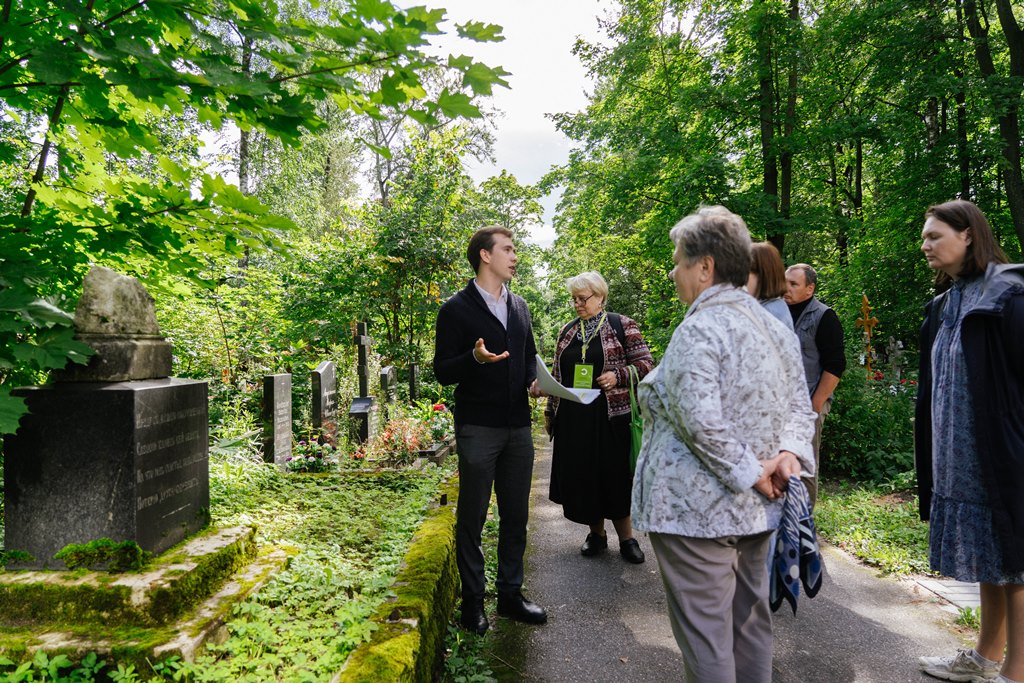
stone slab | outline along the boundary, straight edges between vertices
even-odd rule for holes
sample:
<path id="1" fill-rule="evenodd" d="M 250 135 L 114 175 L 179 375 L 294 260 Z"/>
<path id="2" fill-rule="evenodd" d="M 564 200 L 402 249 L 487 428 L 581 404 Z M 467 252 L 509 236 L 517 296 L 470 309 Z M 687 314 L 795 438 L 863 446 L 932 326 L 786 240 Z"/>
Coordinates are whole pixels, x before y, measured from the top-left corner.
<path id="1" fill-rule="evenodd" d="M 262 411 L 263 433 L 263 456 L 265 461 L 278 464 L 283 467 L 292 454 L 292 374 L 282 373 L 264 376 Z"/>
<path id="2" fill-rule="evenodd" d="M 271 547 L 235 571 L 217 592 L 203 600 L 191 611 L 172 623 L 159 629 L 136 629 L 137 638 L 115 638 L 98 627 L 94 633 L 86 635 L 44 627 L 26 639 L 28 658 L 39 650 L 49 653 L 64 653 L 80 656 L 92 651 L 103 657 L 110 656 L 116 647 L 119 661 L 130 661 L 134 649 L 136 659 L 154 661 L 176 655 L 187 661 L 194 661 L 207 643 L 222 642 L 227 635 L 225 625 L 233 606 L 255 593 L 283 568 L 297 551 L 293 548 Z"/>
<path id="3" fill-rule="evenodd" d="M 952 607 L 952 611 L 957 611 L 962 608 L 974 608 L 980 606 L 980 591 L 977 583 L 969 583 L 957 581 L 951 579 L 931 578 L 918 578 L 917 584 L 930 591 L 949 603 Z"/>

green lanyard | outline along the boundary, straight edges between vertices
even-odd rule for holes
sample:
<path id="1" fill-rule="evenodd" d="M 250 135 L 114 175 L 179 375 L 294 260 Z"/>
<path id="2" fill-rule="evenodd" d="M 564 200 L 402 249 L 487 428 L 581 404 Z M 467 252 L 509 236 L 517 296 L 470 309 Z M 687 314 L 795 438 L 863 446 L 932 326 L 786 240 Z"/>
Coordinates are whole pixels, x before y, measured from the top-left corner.
<path id="1" fill-rule="evenodd" d="M 589 343 L 586 338 L 585 321 L 581 319 L 580 322 L 580 332 L 582 345 L 581 362 L 585 362 L 586 358 L 585 358 Z M 603 312 L 601 319 L 595 330 L 595 335 L 599 332 L 605 321 L 606 317 L 606 312 Z"/>

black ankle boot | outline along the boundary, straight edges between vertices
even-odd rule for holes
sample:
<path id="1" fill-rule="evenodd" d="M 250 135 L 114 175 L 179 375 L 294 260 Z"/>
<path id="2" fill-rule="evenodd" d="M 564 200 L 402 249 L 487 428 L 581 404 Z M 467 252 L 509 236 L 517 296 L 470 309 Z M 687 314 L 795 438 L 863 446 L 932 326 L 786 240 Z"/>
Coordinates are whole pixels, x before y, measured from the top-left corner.
<path id="1" fill-rule="evenodd" d="M 484 609 L 484 603 L 483 598 L 465 598 L 462 600 L 460 624 L 464 629 L 482 636 L 488 630 L 489 624 Z"/>
<path id="2" fill-rule="evenodd" d="M 545 609 L 525 599 L 521 592 L 517 592 L 498 595 L 498 615 L 529 624 L 544 624 L 547 620 Z"/>

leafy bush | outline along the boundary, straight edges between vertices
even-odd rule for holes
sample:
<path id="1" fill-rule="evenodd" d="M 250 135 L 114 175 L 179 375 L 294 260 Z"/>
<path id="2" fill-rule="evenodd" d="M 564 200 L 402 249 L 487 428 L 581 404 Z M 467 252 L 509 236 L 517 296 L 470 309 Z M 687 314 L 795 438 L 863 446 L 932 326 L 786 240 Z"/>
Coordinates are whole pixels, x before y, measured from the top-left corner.
<path id="1" fill-rule="evenodd" d="M 865 381 L 859 375 L 859 369 L 854 369 L 839 383 L 831 411 L 824 423 L 821 454 L 825 473 L 841 473 L 861 482 L 879 484 L 901 480 L 911 483 L 905 475 L 914 467 L 912 421 L 916 388 L 916 379 L 892 380 L 879 371 Z"/>

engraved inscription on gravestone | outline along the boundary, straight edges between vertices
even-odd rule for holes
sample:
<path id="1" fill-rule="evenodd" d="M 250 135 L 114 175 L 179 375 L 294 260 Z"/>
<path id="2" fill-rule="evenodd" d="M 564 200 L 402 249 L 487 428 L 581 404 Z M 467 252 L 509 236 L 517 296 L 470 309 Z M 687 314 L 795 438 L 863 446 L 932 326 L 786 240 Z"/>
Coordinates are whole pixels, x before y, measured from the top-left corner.
<path id="1" fill-rule="evenodd" d="M 323 442 L 335 446 L 337 434 L 337 389 L 335 364 L 331 361 L 322 361 L 311 374 L 312 392 L 312 426 L 320 430 Z"/>
<path id="2" fill-rule="evenodd" d="M 282 373 L 265 376 L 264 381 L 263 406 L 262 405 L 264 461 L 283 465 L 292 454 L 292 390 L 291 374 Z"/>
<path id="3" fill-rule="evenodd" d="M 198 386 L 181 390 L 178 398 L 167 392 L 137 393 L 135 416 L 135 461 L 136 539 L 141 547 L 159 552 L 184 539 L 186 535 L 204 527 L 209 505 L 208 439 L 208 417 L 204 382 Z"/>

